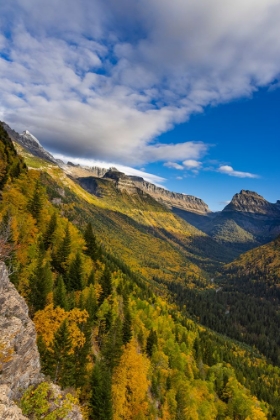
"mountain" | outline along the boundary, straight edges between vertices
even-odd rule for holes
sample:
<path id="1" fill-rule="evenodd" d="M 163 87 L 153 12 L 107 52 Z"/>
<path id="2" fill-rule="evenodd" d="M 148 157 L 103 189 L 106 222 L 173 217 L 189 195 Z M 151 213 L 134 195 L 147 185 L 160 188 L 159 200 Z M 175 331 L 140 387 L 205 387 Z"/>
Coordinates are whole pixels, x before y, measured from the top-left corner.
<path id="1" fill-rule="evenodd" d="M 176 213 L 206 233 L 218 242 L 229 247 L 238 255 L 243 252 L 267 242 L 275 238 L 280 232 L 280 203 L 279 199 L 276 203 L 270 203 L 261 196 L 255 192 L 245 190 L 241 190 L 241 192 L 234 195 L 230 203 L 220 212 L 210 214 L 205 217 L 198 217 L 190 216 L 188 212 L 181 211 Z"/>
<path id="2" fill-rule="evenodd" d="M 280 233 L 280 205 L 279 201 L 275 204 L 267 202 L 264 198 L 254 192 L 243 190 L 234 196 L 231 202 L 220 212 L 211 212 L 207 204 L 197 197 L 169 191 L 153 184 L 140 177 L 127 175 L 114 168 L 85 167 L 68 162 L 57 161 L 43 148 L 35 137 L 27 131 L 20 135 L 15 132 L 3 122 L 11 138 L 17 146 L 20 153 L 25 154 L 26 162 L 33 167 L 40 167 L 48 162 L 59 166 L 67 176 L 73 179 L 92 194 L 100 198 L 105 195 L 114 194 L 106 181 L 110 181 L 117 190 L 127 195 L 140 197 L 149 201 L 148 196 L 153 199 L 200 231 L 200 235 L 195 234 L 195 250 L 191 250 L 190 258 L 197 262 L 196 255 L 200 253 L 198 248 L 206 250 L 208 260 L 209 254 L 207 249 L 213 239 L 212 245 L 220 254 L 215 253 L 215 260 L 229 260 L 248 250 L 270 241 Z M 32 156 L 40 157 L 42 162 L 34 161 Z M 196 243 L 199 235 L 202 243 Z M 207 263 L 204 268 L 208 266 L 208 271 L 211 264 Z M 218 244 L 222 246 L 218 250 Z M 174 241 L 178 243 L 178 238 Z M 30 155 L 26 154 L 29 150 Z"/>
<path id="3" fill-rule="evenodd" d="M 56 160 L 50 153 L 46 151 L 40 143 L 38 139 L 34 136 L 27 130 L 23 131 L 23 133 L 19 134 L 8 126 L 6 123 L 0 121 L 0 123 L 9 135 L 11 140 L 23 147 L 27 151 L 33 155 L 53 164 L 57 164 Z"/>
<path id="4" fill-rule="evenodd" d="M 159 187 L 145 180 L 141 177 L 127 175 L 121 172 L 116 168 L 112 168 L 108 169 L 95 167 L 84 167 L 69 162 L 66 164 L 60 164 L 64 171 L 75 178 L 89 177 L 90 176 L 100 178 L 110 179 L 114 181 L 116 188 L 132 193 L 136 191 L 136 189 L 141 190 L 146 193 L 165 206 L 170 209 L 176 208 L 191 212 L 200 215 L 207 215 L 211 213 L 210 209 L 204 201 L 194 196 L 172 192 L 161 187 Z"/>
<path id="5" fill-rule="evenodd" d="M 270 217 L 279 217 L 280 213 L 280 200 L 277 201 L 276 204 L 270 203 L 257 193 L 250 191 L 242 189 L 240 193 L 235 194 L 230 203 L 224 208 L 223 212 L 233 212 L 231 211 L 246 213 L 253 213 L 257 217 L 269 218 Z"/>
<path id="6" fill-rule="evenodd" d="M 228 251 L 208 236 L 175 215 L 171 211 L 113 169 L 102 178 L 77 175 L 86 169 L 78 168 L 76 177 L 67 173 L 59 166 L 49 164 L 25 151 L 25 157 L 29 169 L 24 168 L 18 177 L 9 176 L 1 189 L 0 216 L 1 259 L 4 249 L 12 281 L 26 301 L 37 332 L 42 370 L 52 380 L 59 384 L 70 401 L 79 399 L 85 419 L 114 420 L 121 418 L 181 419 L 242 418 L 269 419 L 280 418 L 278 391 L 280 387 L 280 368 L 273 365 L 256 349 L 243 342 L 237 342 L 202 325 L 206 315 L 210 320 L 216 318 L 210 302 L 199 320 L 190 314 L 192 307 L 201 308 L 200 292 L 216 297 L 217 281 L 204 271 L 217 261 L 221 270 L 222 264 L 218 256 Z M 36 388 L 28 388 L 19 403 L 28 417 L 52 417 L 48 411 L 60 397 L 54 398 L 48 383 Z M 0 364 L 7 354 L 0 337 Z M 197 294 L 192 303 L 183 293 L 192 291 Z M 62 411 L 55 417 L 68 419 Z M 226 316 L 220 315 L 220 323 L 224 322 Z M 14 320 L 12 316 L 7 319 L 8 324 Z M 82 187 L 82 181 L 87 185 L 87 190 Z"/>

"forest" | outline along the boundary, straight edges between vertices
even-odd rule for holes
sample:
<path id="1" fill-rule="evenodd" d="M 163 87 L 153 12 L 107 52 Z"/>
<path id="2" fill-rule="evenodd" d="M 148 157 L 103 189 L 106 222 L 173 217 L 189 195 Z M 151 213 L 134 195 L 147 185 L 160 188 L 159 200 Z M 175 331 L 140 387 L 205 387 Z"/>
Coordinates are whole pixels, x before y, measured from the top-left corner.
<path id="1" fill-rule="evenodd" d="M 51 401 L 48 385 L 49 380 L 65 389 L 78 401 L 85 420 L 139 420 L 280 419 L 279 391 L 280 387 L 279 318 L 279 272 L 273 261 L 279 252 L 279 239 L 260 251 L 264 262 L 258 265 L 252 260 L 255 250 L 249 252 L 233 263 L 218 257 L 220 246 L 152 200 L 132 199 L 125 194 L 116 193 L 114 198 L 110 195 L 102 201 L 85 192 L 75 181 L 62 174 L 60 169 L 31 157 L 26 161 L 19 155 L 4 129 L 0 125 L 0 240 L 1 258 L 8 267 L 11 280 L 28 304 L 30 315 L 35 324 L 42 368 L 46 381 L 24 393 L 19 404 L 24 414 L 34 419 L 61 419 L 61 413 L 50 413 Z M 209 244 L 213 244 L 213 257 L 211 260 Z M 210 277 L 218 270 L 213 283 Z"/>

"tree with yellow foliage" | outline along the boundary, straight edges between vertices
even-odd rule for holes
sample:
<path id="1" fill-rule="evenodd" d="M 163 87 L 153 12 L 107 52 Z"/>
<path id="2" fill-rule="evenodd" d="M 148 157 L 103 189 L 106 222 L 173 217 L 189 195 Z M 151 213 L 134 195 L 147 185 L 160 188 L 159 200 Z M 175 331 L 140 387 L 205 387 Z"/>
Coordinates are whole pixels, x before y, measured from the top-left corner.
<path id="1" fill-rule="evenodd" d="M 113 420 L 130 420 L 140 418 L 147 413 L 148 409 L 147 393 L 150 382 L 148 378 L 149 362 L 147 358 L 143 354 L 139 353 L 136 340 L 132 340 L 125 347 L 119 363 L 113 375 L 112 382 L 113 412 Z"/>

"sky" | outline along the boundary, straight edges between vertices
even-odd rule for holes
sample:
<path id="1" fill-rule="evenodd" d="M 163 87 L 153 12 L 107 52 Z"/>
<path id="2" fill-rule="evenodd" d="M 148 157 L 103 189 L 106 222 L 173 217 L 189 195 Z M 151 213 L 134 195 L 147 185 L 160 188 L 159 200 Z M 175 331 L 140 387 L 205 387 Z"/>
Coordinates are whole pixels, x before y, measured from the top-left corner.
<path id="1" fill-rule="evenodd" d="M 236 0 L 232 3 L 221 0 L 81 0 L 10 0 L 0 5 L 0 119 L 19 132 L 27 129 L 39 139 L 40 143 L 57 157 L 90 165 L 113 166 L 128 173 L 141 175 L 146 179 L 173 191 L 194 195 L 204 200 L 213 211 L 221 210 L 234 194 L 243 189 L 254 190 L 273 203 L 280 198 L 279 184 L 280 176 L 279 154 L 280 125 L 280 0 Z"/>

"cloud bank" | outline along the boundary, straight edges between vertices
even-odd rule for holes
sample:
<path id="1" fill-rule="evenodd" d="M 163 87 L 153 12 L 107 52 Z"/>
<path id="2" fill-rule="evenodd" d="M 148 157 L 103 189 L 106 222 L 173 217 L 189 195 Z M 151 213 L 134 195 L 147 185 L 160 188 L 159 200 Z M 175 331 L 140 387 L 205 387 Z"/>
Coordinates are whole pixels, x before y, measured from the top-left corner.
<path id="1" fill-rule="evenodd" d="M 116 2 L 112 0 L 66 0 L 41 2 L 39 8 L 37 0 L 10 0 L 1 6 L 0 65 L 1 91 L 0 118 L 20 131 L 27 128 L 51 151 L 72 156 L 110 161 L 131 166 L 157 161 L 170 162 L 189 162 L 181 165 L 192 170 L 200 169 L 190 162 L 199 162 L 207 153 L 208 145 L 195 139 L 181 143 L 168 144 L 158 143 L 157 137 L 177 124 L 187 120 L 191 114 L 203 111 L 204 107 L 226 102 L 239 97 L 249 96 L 259 88 L 278 81 L 280 69 L 280 4 L 278 0 L 238 0 L 231 2 L 216 0 L 185 2 L 178 0 L 120 0 Z M 219 171 L 236 177 L 255 175 L 236 171 L 230 167 L 221 166 Z"/>

